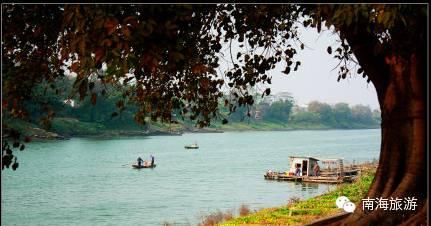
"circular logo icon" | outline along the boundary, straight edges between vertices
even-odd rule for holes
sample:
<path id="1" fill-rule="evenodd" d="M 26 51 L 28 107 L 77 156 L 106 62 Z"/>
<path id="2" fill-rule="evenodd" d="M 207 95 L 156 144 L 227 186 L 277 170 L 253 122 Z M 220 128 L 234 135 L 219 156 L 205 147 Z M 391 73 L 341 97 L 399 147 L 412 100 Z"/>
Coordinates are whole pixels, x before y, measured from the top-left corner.
<path id="1" fill-rule="evenodd" d="M 336 201 L 336 206 L 341 209 L 342 209 L 345 203 L 350 202 L 350 201 L 347 197 L 343 196 L 341 196 L 337 198 Z"/>
<path id="2" fill-rule="evenodd" d="M 356 207 L 355 204 L 349 201 L 349 202 L 344 203 L 343 208 L 346 212 L 353 213 Z"/>

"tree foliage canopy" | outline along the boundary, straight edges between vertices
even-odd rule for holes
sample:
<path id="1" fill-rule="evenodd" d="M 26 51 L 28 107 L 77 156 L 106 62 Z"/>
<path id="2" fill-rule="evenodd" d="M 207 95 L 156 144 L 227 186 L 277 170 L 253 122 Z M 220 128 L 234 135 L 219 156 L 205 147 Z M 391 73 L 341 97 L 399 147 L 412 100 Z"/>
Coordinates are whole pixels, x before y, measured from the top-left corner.
<path id="1" fill-rule="evenodd" d="M 268 73 L 279 61 L 286 64 L 284 73 L 288 74 L 293 70 L 297 70 L 301 63 L 295 60 L 295 54 L 305 46 L 299 39 L 297 31 L 299 26 L 313 26 L 320 32 L 323 26 L 332 27 L 340 34 L 339 48 L 328 47 L 328 52 L 345 63 L 340 68 L 340 79 L 350 74 L 348 63 L 352 59 L 352 48 L 360 48 L 353 43 L 346 43 L 346 35 L 362 34 L 374 37 L 373 50 L 375 54 L 387 53 L 396 49 L 407 52 L 414 48 L 417 39 L 425 39 L 425 33 L 418 24 L 422 21 L 408 16 L 415 12 L 415 17 L 425 16 L 426 8 L 418 6 L 397 5 L 282 5 L 275 7 L 264 5 L 138 5 L 3 5 L 3 51 L 4 97 L 3 106 L 17 116 L 25 116 L 25 110 L 20 106 L 23 100 L 31 98 L 31 89 L 42 80 L 52 81 L 64 75 L 65 69 L 77 74 L 70 96 L 78 95 L 82 99 L 89 95 L 94 103 L 102 91 L 94 90 L 94 79 L 106 84 L 132 84 L 123 91 L 124 98 L 139 105 L 135 120 L 142 123 L 148 114 L 154 120 L 170 121 L 172 109 L 180 109 L 180 113 L 198 122 L 200 126 L 209 125 L 211 117 L 216 117 L 218 107 L 217 102 L 223 95 L 221 91 L 223 86 L 231 89 L 231 98 L 225 102 L 229 109 L 234 110 L 234 105 L 253 105 L 253 97 L 246 89 L 260 83 L 271 83 L 271 77 Z M 216 71 L 224 57 L 221 51 L 223 43 L 231 43 L 234 39 L 240 43 L 241 51 L 229 58 L 231 67 L 222 72 L 223 80 Z M 105 73 L 99 73 L 103 65 L 107 67 Z M 124 102 L 118 104 L 120 112 L 124 107 Z M 363 73 L 364 69 L 358 68 L 357 73 Z M 270 94 L 268 89 L 262 94 Z"/>

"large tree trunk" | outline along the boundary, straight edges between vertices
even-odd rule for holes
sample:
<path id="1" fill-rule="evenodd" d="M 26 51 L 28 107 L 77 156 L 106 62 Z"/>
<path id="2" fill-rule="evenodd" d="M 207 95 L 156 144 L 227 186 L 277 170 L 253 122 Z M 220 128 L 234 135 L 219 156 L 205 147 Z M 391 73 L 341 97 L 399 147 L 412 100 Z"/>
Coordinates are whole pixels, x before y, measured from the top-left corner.
<path id="1" fill-rule="evenodd" d="M 392 211 L 379 209 L 369 212 L 362 211 L 362 203 L 357 208 L 355 212 L 345 219 L 334 224 L 337 225 L 426 225 L 428 196 L 427 191 L 427 161 L 426 140 L 427 136 L 426 119 L 427 104 L 426 89 L 426 56 L 425 51 L 411 53 L 409 56 L 391 55 L 378 58 L 371 56 L 366 46 L 358 46 L 354 51 L 355 55 L 376 88 L 381 109 L 382 115 L 381 131 L 382 135 L 379 165 L 373 182 L 367 196 L 371 198 L 401 198 L 414 197 L 418 199 L 416 210 Z"/>
<path id="2" fill-rule="evenodd" d="M 350 225 L 384 224 L 391 225 L 408 222 L 411 217 L 419 216 L 417 220 L 425 225 L 426 221 L 426 213 L 427 185 L 426 124 L 426 107 L 425 84 L 426 72 L 420 69 L 424 67 L 416 54 L 411 54 L 410 59 L 405 59 L 395 56 L 387 57 L 386 62 L 390 68 L 387 85 L 381 90 L 377 89 L 382 111 L 382 138 L 380 160 L 374 181 L 368 193 L 368 197 L 373 198 L 399 198 L 414 197 L 418 199 L 418 209 L 414 211 L 392 211 L 379 209 L 368 213 L 363 213 L 362 206 L 345 222 Z"/>

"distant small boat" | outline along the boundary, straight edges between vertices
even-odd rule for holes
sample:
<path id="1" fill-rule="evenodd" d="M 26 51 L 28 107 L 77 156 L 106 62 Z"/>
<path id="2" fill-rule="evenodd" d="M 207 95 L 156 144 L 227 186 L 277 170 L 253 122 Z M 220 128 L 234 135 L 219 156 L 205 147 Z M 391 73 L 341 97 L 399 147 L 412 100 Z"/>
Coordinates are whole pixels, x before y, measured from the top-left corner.
<path id="1" fill-rule="evenodd" d="M 200 147 L 196 144 L 198 143 L 193 143 L 195 144 L 187 145 L 184 147 L 187 149 L 197 149 Z"/>
<path id="2" fill-rule="evenodd" d="M 155 168 L 156 166 L 156 164 L 152 165 L 141 165 L 133 164 L 132 167 L 136 169 L 147 168 Z"/>

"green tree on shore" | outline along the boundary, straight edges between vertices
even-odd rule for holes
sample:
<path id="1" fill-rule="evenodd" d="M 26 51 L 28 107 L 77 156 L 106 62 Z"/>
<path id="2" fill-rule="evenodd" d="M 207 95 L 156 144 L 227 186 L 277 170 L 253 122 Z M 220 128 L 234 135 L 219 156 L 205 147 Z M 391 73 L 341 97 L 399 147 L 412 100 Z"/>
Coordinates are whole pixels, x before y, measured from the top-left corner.
<path id="1" fill-rule="evenodd" d="M 366 106 L 360 105 L 356 105 L 351 108 L 352 120 L 356 122 L 367 124 L 371 124 L 374 123 L 372 113 L 370 108 Z"/>
<path id="2" fill-rule="evenodd" d="M 313 112 L 318 114 L 321 122 L 326 125 L 330 125 L 332 126 L 336 125 L 336 122 L 334 114 L 332 107 L 328 104 L 324 103 L 321 103 L 317 101 L 313 101 L 308 104 L 308 108 L 307 106 L 309 112 Z"/>
<path id="3" fill-rule="evenodd" d="M 293 101 L 289 99 L 290 100 L 280 100 L 273 102 L 264 114 L 265 114 L 265 118 L 270 121 L 275 121 L 288 122 L 290 117 L 293 105 Z"/>
<path id="4" fill-rule="evenodd" d="M 335 119 L 338 125 L 343 128 L 348 128 L 349 123 L 352 119 L 352 115 L 351 110 L 348 104 L 346 103 L 338 103 L 334 105 L 334 110 L 333 108 Z"/>

